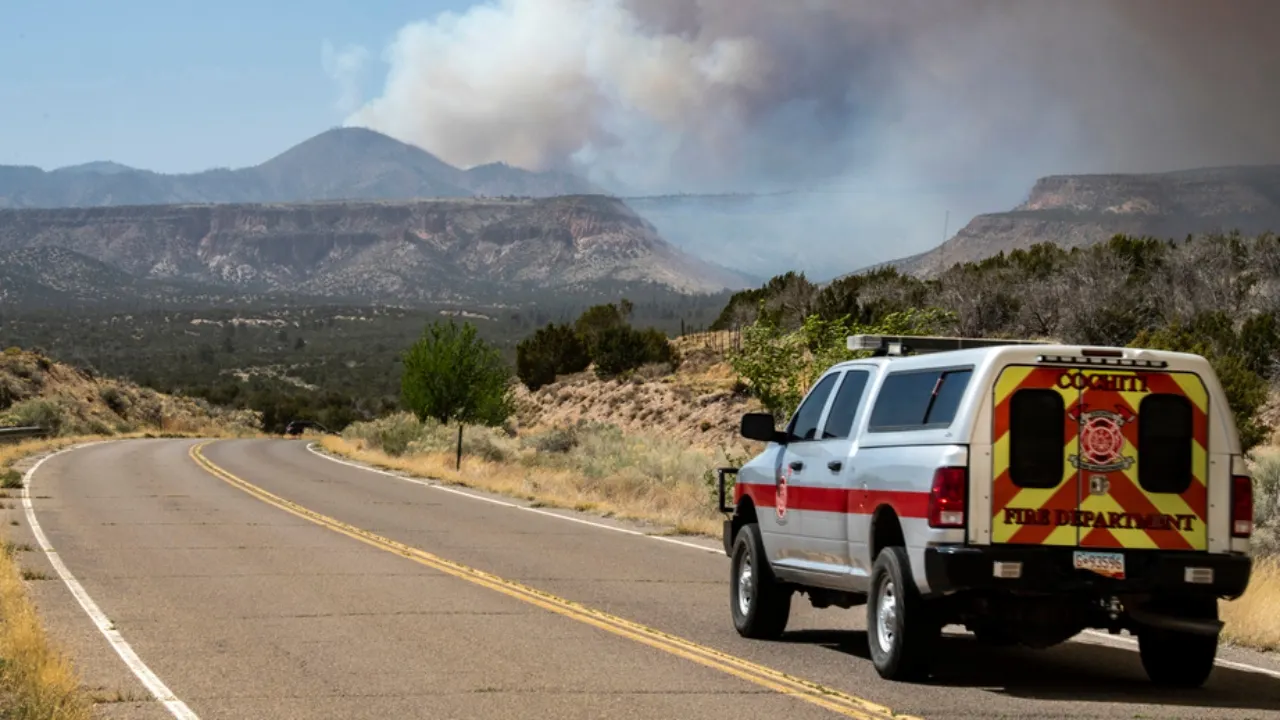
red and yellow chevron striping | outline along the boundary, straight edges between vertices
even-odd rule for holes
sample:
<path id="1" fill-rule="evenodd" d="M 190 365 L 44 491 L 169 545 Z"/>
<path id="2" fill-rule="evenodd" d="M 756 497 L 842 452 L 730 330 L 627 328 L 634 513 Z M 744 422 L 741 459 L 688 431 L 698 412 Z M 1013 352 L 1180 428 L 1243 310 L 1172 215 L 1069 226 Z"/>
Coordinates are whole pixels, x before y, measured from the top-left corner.
<path id="1" fill-rule="evenodd" d="M 994 388 L 993 447 L 994 472 L 992 541 L 997 543 L 1144 549 L 1206 549 L 1208 442 L 1208 393 L 1199 377 L 1192 373 L 1155 371 L 1031 366 L 1010 366 L 1003 371 Z M 1139 432 L 1144 398 L 1161 395 L 1183 397 L 1190 403 L 1192 423 L 1192 471 L 1189 485 L 1181 492 L 1162 492 L 1142 487 L 1139 478 Z M 1024 388 L 1057 392 L 1063 399 L 1062 477 L 1054 487 L 1019 487 L 1010 472 L 1012 435 L 1035 429 L 1011 427 L 1013 395 Z"/>

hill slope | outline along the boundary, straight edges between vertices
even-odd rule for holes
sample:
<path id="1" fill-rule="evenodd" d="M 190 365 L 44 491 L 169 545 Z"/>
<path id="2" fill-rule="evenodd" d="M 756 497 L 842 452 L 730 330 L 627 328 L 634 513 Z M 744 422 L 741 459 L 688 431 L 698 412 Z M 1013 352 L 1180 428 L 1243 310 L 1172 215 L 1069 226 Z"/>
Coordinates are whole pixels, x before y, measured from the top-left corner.
<path id="1" fill-rule="evenodd" d="M 1038 180 L 1026 201 L 1009 212 L 979 215 L 944 244 L 934 250 L 888 264 L 917 276 L 933 275 L 957 263 L 973 261 L 1044 242 L 1052 242 L 1068 248 L 1092 245 L 1118 234 L 1180 239 L 1190 235 L 1239 230 L 1246 235 L 1280 230 L 1280 165 L 1199 169 L 1155 174 L 1051 176 Z"/>
<path id="2" fill-rule="evenodd" d="M 467 197 L 481 194 L 537 197 L 598 192 L 585 180 L 562 172 L 537 173 L 502 165 L 485 166 L 465 171 L 447 164 L 424 150 L 364 128 L 336 128 L 317 135 L 256 166 L 238 169 L 215 169 L 197 173 L 167 175 L 107 162 L 95 162 L 49 171 L 23 166 L 0 166 L 0 208 L 88 207 L 188 203 L 268 203 L 340 199 L 363 200 L 399 200 L 432 197 Z"/>
<path id="3" fill-rule="evenodd" d="M 0 210 L 0 268 L 17 266 L 28 290 L 32 284 L 82 297 L 104 296 L 130 284 L 119 273 L 138 281 L 177 283 L 196 283 L 238 293 L 287 293 L 322 298 L 399 303 L 465 300 L 511 300 L 546 291 L 567 292 L 615 291 L 626 284 L 654 284 L 690 294 L 744 286 L 742 278 L 689 257 L 661 239 L 651 226 L 620 201 L 602 196 L 572 196 L 537 200 L 438 200 L 394 203 L 352 202 L 279 205 L 176 205 L 109 208 Z M 51 258 L 35 267 L 14 252 L 68 250 L 99 263 L 59 283 L 39 282 L 60 262 Z M 140 289 L 159 294 L 164 288 L 148 285 Z"/>
<path id="4" fill-rule="evenodd" d="M 105 378 L 54 361 L 38 353 L 9 348 L 0 353 L 0 426 L 41 426 L 54 435 L 107 435 L 147 430 L 173 432 L 254 433 L 261 427 L 260 413 L 220 408 L 198 399 L 167 395 L 120 380 Z"/>

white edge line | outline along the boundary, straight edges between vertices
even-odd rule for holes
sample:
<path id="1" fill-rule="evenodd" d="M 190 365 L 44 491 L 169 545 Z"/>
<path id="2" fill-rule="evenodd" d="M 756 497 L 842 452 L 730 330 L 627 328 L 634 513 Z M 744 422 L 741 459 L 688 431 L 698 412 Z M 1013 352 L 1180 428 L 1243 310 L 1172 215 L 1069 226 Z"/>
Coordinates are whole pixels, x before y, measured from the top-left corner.
<path id="1" fill-rule="evenodd" d="M 309 452 L 329 461 L 404 481 L 505 507 L 534 513 L 598 528 L 646 538 L 722 555 L 724 552 L 722 548 L 703 545 L 663 536 L 650 534 L 627 528 L 613 526 L 546 510 L 517 504 L 450 487 L 441 483 L 400 475 L 365 465 L 340 459 L 318 451 L 314 447 L 315 443 L 310 442 L 305 446 Z"/>
<path id="2" fill-rule="evenodd" d="M 1094 629 L 1087 629 L 1082 633 L 1104 641 L 1114 642 L 1131 649 L 1136 649 L 1138 645 L 1137 640 L 1131 637 L 1112 634 Z M 1262 674 L 1275 678 L 1280 679 L 1280 671 L 1260 667 L 1219 658 L 1215 662 L 1219 666 Z"/>
<path id="3" fill-rule="evenodd" d="M 58 455 L 82 448 L 114 441 L 97 441 L 75 445 L 41 457 L 24 475 L 23 505 L 28 523 L 40 548 L 45 554 L 60 577 L 98 629 L 132 672 L 154 697 L 178 720 L 199 720 L 198 716 L 182 701 L 178 699 L 151 669 L 145 664 L 62 561 L 38 523 L 31 497 L 31 488 L 35 472 L 48 460 Z"/>
<path id="4" fill-rule="evenodd" d="M 608 525 L 562 514 L 503 501 L 450 487 L 439 483 L 400 475 L 369 466 L 337 458 L 317 450 L 314 442 L 308 442 L 306 448 L 309 452 L 328 461 L 427 487 L 502 506 L 530 512 L 606 530 L 642 537 L 723 555 L 723 550 L 667 537 L 649 534 L 630 529 Z M 1217 658 L 1216 664 L 1223 667 L 1261 674 L 1280 679 L 1280 671 Z M 1117 642 L 1127 649 L 1137 650 L 1137 640 L 1088 629 L 1084 633 L 1100 639 Z"/>

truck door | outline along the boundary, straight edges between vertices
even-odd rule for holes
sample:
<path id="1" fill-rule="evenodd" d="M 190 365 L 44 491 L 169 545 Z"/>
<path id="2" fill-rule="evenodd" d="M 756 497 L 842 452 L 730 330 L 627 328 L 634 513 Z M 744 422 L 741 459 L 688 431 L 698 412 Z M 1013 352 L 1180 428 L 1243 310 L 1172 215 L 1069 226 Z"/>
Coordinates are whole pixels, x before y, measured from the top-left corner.
<path id="1" fill-rule="evenodd" d="M 1003 369 L 994 389 L 992 543 L 1074 546 L 1102 549 L 1206 549 L 1208 393 L 1195 374 L 1109 368 L 1012 366 Z M 1107 572 L 1123 572 L 1123 558 L 1114 554 L 1093 556 L 1077 556 L 1077 565 Z"/>
<path id="2" fill-rule="evenodd" d="M 1081 473 L 1079 513 L 1073 519 L 1080 529 L 1080 546 L 1090 548 L 1192 550 L 1207 550 L 1206 526 L 1208 462 L 1208 394 L 1200 378 L 1192 373 L 1098 369 L 1063 370 L 1058 382 L 1080 390 L 1079 408 L 1072 416 L 1078 427 L 1078 453 L 1068 458 Z"/>
<path id="3" fill-rule="evenodd" d="M 993 439 L 992 543 L 1074 546 L 1079 542 L 1074 525 L 1057 523 L 1064 513 L 1071 514 L 1077 509 L 1079 500 L 1079 473 L 1068 459 L 1077 452 L 1078 437 L 1069 415 L 1078 405 L 1080 394 L 1077 389 L 1058 387 L 1059 368 L 1009 365 L 1001 373 L 994 387 Z"/>
<path id="4" fill-rule="evenodd" d="M 870 374 L 866 369 L 848 369 L 843 373 L 826 414 L 813 456 L 814 464 L 812 471 L 806 466 L 803 478 L 803 492 L 810 495 L 800 522 L 800 531 L 803 536 L 805 559 L 815 564 L 815 570 L 845 575 L 851 566 L 849 540 L 852 479 L 854 475 L 852 434 Z"/>
<path id="5" fill-rule="evenodd" d="M 774 521 L 779 539 L 775 561 L 786 564 L 790 561 L 803 560 L 811 554 L 802 529 L 803 517 L 810 512 L 821 499 L 815 493 L 813 481 L 829 470 L 825 467 L 827 450 L 821 443 L 820 430 L 832 392 L 840 376 L 840 372 L 830 372 L 820 379 L 802 401 L 789 423 L 786 430 L 790 438 L 778 455 L 779 461 L 775 470 L 775 484 Z"/>

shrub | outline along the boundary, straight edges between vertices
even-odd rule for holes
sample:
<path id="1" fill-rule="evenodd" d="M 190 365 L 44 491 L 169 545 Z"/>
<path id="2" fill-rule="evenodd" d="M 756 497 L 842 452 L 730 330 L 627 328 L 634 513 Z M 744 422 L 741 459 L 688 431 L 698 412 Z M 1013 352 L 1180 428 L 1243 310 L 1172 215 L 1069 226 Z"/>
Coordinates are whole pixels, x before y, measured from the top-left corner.
<path id="1" fill-rule="evenodd" d="M 537 437 L 533 444 L 537 451 L 547 453 L 567 453 L 579 444 L 577 429 L 571 428 L 557 428 Z"/>
<path id="2" fill-rule="evenodd" d="M 848 335 L 861 333 L 900 335 L 918 335 L 933 334 L 954 323 L 954 314 L 934 308 L 914 309 L 885 314 L 876 325 L 861 325 L 844 316 L 830 320 L 813 314 L 804 318 L 799 329 L 789 332 L 762 308 L 758 320 L 743 329 L 741 346 L 729 353 L 730 364 L 740 379 L 744 381 L 769 412 L 780 418 L 789 418 L 812 383 L 833 364 L 857 357 L 859 353 L 848 351 L 846 341 Z"/>
<path id="3" fill-rule="evenodd" d="M 65 424 L 64 414 L 59 406 L 49 400 L 33 399 L 12 405 L 7 414 L 11 422 L 20 426 L 32 426 L 44 428 L 51 435 L 59 435 L 63 429 Z"/>
<path id="4" fill-rule="evenodd" d="M 508 451 L 503 447 L 487 432 L 472 432 L 465 436 L 463 449 L 465 454 L 479 457 L 490 462 L 498 463 L 507 461 L 510 457 Z"/>
<path id="5" fill-rule="evenodd" d="M 597 378 L 608 379 L 618 377 L 648 364 L 663 364 L 672 370 L 678 363 L 678 355 L 665 334 L 654 328 L 638 330 L 625 325 L 601 331 L 597 344 L 597 351 L 593 357 Z"/>
<path id="6" fill-rule="evenodd" d="M 103 388 L 100 392 L 100 397 L 110 410 L 120 417 L 125 417 L 131 405 L 129 398 L 120 388 L 113 386 L 109 386 Z"/>
<path id="7" fill-rule="evenodd" d="M 23 478 L 22 474 L 15 470 L 11 469 L 6 469 L 0 475 L 0 488 L 7 489 L 19 489 L 23 487 Z"/>
<path id="8" fill-rule="evenodd" d="M 540 329 L 517 345 L 517 376 L 532 392 L 555 381 L 557 375 L 580 372 L 586 369 L 591 361 L 586 344 L 575 330 L 567 325 L 552 324 Z"/>
<path id="9" fill-rule="evenodd" d="M 617 377 L 644 364 L 648 360 L 650 349 L 650 342 L 646 333 L 627 326 L 608 328 L 601 332 L 597 340 L 596 351 L 593 356 L 596 376 L 602 379 L 608 379 Z"/>
<path id="10" fill-rule="evenodd" d="M 1260 528 L 1272 529 L 1280 519 L 1280 455 L 1272 452 L 1261 456 L 1256 461 L 1252 470 L 1254 486 L 1254 501 L 1255 523 Z"/>
<path id="11" fill-rule="evenodd" d="M 623 327 L 628 327 L 628 321 L 633 310 L 633 304 L 624 298 L 618 305 L 606 304 L 593 306 L 584 311 L 575 322 L 574 329 L 584 342 L 589 356 L 595 360 L 599 352 L 599 344 L 604 333 Z"/>
<path id="12" fill-rule="evenodd" d="M 0 412 L 7 410 L 19 399 L 19 391 L 15 390 L 3 376 L 0 376 Z"/>
<path id="13" fill-rule="evenodd" d="M 344 433 L 346 437 L 362 439 L 374 449 L 380 449 L 390 455 L 399 456 L 408 451 L 411 444 L 421 439 L 428 429 L 410 413 L 399 413 L 372 422 L 352 424 Z"/>

